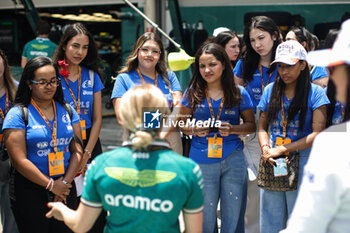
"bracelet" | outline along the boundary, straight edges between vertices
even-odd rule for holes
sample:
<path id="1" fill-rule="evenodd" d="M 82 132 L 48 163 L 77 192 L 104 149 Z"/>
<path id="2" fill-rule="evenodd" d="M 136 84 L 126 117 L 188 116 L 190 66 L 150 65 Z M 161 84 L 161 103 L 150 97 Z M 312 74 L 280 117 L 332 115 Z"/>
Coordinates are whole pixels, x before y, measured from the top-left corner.
<path id="1" fill-rule="evenodd" d="M 45 189 L 47 190 L 53 181 L 53 179 L 51 177 Z"/>
<path id="2" fill-rule="evenodd" d="M 263 150 L 263 149 L 266 145 L 269 149 L 270 147 L 270 145 L 269 144 L 265 144 L 261 146 L 261 150 Z"/>
<path id="3" fill-rule="evenodd" d="M 89 150 L 85 149 L 84 152 L 86 152 L 88 155 L 90 159 L 91 157 L 91 152 Z"/>
<path id="4" fill-rule="evenodd" d="M 52 178 L 52 183 L 50 188 L 49 191 L 51 192 L 54 186 L 54 180 Z"/>
<path id="5" fill-rule="evenodd" d="M 62 183 L 67 184 L 69 184 L 66 180 L 62 180 Z"/>

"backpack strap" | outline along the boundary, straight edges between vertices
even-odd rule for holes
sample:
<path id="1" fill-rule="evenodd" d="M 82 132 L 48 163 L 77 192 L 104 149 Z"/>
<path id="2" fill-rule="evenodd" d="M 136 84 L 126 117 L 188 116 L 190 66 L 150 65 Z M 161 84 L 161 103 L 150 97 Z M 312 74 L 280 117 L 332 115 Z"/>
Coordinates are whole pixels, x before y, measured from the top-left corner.
<path id="1" fill-rule="evenodd" d="M 73 112 L 71 107 L 70 104 L 69 105 L 66 101 L 65 104 L 63 106 L 68 113 L 70 117 L 71 120 L 73 116 Z"/>
<path id="2" fill-rule="evenodd" d="M 25 123 L 26 127 L 28 124 L 28 107 L 26 106 L 20 105 L 18 106 L 21 112 L 22 118 Z"/>

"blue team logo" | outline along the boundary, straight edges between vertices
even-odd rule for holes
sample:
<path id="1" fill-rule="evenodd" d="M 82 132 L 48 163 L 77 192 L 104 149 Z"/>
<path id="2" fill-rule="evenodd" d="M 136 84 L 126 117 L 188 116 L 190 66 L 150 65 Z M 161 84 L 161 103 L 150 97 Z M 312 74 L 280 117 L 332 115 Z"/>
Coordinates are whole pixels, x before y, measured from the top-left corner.
<path id="1" fill-rule="evenodd" d="M 143 128 L 146 129 L 159 129 L 161 126 L 161 114 L 158 109 L 157 111 L 145 111 L 143 114 Z"/>

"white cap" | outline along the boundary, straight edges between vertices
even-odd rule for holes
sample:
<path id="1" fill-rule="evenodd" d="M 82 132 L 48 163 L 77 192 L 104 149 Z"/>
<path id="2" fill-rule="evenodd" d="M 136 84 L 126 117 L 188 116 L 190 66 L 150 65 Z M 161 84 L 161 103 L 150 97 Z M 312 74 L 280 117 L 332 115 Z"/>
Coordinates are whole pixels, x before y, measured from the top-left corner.
<path id="1" fill-rule="evenodd" d="M 215 37 L 222 32 L 229 31 L 230 31 L 230 29 L 226 27 L 219 27 L 215 29 L 214 29 L 213 33 L 213 37 L 214 35 Z"/>
<path id="2" fill-rule="evenodd" d="M 290 65 L 294 65 L 301 60 L 306 60 L 307 54 L 307 53 L 304 47 L 298 42 L 294 40 L 289 40 L 287 41 L 282 43 L 277 46 L 276 52 L 275 59 L 271 64 L 279 62 L 284 63 Z"/>
<path id="3" fill-rule="evenodd" d="M 346 63 L 346 64 L 350 64 L 350 20 L 347 20 L 342 24 L 341 29 L 334 44 L 332 49 L 328 49 L 313 51 L 308 53 L 307 59 L 310 64 L 318 66 L 334 66 Z"/>

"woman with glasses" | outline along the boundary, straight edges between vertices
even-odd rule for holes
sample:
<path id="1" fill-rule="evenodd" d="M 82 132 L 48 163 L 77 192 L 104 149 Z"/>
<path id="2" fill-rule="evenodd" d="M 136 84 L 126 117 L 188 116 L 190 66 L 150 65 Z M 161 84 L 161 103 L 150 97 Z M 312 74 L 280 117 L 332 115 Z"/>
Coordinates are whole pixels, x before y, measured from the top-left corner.
<path id="1" fill-rule="evenodd" d="M 44 57 L 36 57 L 29 61 L 24 68 L 15 99 L 16 106 L 10 109 L 5 119 L 3 127 L 6 146 L 13 165 L 16 170 L 14 177 L 14 212 L 20 233 L 40 232 L 45 233 L 58 232 L 70 232 L 68 228 L 58 221 L 47 220 L 44 213 L 48 211 L 46 203 L 50 201 L 64 202 L 72 208 L 77 208 L 77 202 L 74 178 L 78 171 L 82 169 L 81 164 L 83 157 L 83 152 L 79 142 L 81 138 L 81 132 L 78 115 L 72 108 L 72 118 L 66 109 L 62 88 L 58 76 L 58 70 L 50 58 Z M 71 140 L 75 134 L 78 140 Z"/>
<path id="2" fill-rule="evenodd" d="M 187 233 L 202 233 L 203 199 L 203 182 L 200 168 L 195 162 L 172 151 L 166 141 L 160 139 L 161 129 L 144 129 L 143 124 L 143 113 L 145 107 L 158 107 L 162 116 L 169 115 L 168 101 L 159 89 L 150 84 L 136 86 L 126 92 L 121 99 L 121 108 L 119 114 L 121 124 L 130 133 L 130 137 L 123 143 L 123 147 L 104 153 L 95 159 L 87 172 L 85 185 L 80 205 L 76 211 L 70 209 L 61 203 L 48 203 L 51 210 L 47 213 L 47 217 L 53 217 L 64 222 L 75 232 L 87 232 L 103 208 L 109 212 L 104 232 L 137 233 L 161 232 L 180 233 L 178 217 L 181 210 L 183 210 L 184 223 Z"/>
<path id="3" fill-rule="evenodd" d="M 267 86 L 262 96 L 258 107 L 261 111 L 259 122 L 259 129 L 258 133 L 263 161 L 277 167 L 287 167 L 287 163 L 299 154 L 298 184 L 295 190 L 287 191 L 273 191 L 263 187 L 260 190 L 260 233 L 276 233 L 285 228 L 288 219 L 293 209 L 297 196 L 299 187 L 302 179 L 304 167 L 308 160 L 312 144 L 315 137 L 319 133 L 325 128 L 326 116 L 326 105 L 330 103 L 322 88 L 310 82 L 310 76 L 309 69 L 306 59 L 306 51 L 300 43 L 294 40 L 290 40 L 282 43 L 277 47 L 275 59 L 272 63 L 277 64 L 279 74 L 274 83 Z M 286 170 L 280 173 L 274 173 L 275 176 L 285 176 L 287 172 Z"/>
<path id="4" fill-rule="evenodd" d="M 176 76 L 172 71 L 168 71 L 165 58 L 166 58 L 164 47 L 160 37 L 152 32 L 146 32 L 140 37 L 138 39 L 135 44 L 131 53 L 127 59 L 125 67 L 120 70 L 115 82 L 111 98 L 113 101 L 114 108 L 118 122 L 120 122 L 119 118 L 120 104 L 120 99 L 126 91 L 135 86 L 147 83 L 152 84 L 162 90 L 168 101 L 170 109 L 179 105 L 182 97 L 181 88 Z M 182 154 L 182 146 L 178 131 L 174 131 L 168 135 L 167 139 L 175 152 Z"/>

